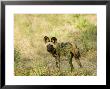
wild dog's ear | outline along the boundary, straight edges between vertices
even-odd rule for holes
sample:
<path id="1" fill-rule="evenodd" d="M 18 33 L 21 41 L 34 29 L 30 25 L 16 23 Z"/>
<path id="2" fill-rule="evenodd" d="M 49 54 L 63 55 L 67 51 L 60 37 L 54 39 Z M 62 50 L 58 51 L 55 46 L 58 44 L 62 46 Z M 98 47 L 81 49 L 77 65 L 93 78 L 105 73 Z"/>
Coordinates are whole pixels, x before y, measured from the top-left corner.
<path id="1" fill-rule="evenodd" d="M 49 37 L 45 36 L 44 39 L 44 41 L 45 43 L 50 42 L 50 41 Z"/>
<path id="2" fill-rule="evenodd" d="M 55 43 L 53 44 L 57 43 L 57 38 L 56 37 L 52 37 L 51 40 L 51 42 Z"/>

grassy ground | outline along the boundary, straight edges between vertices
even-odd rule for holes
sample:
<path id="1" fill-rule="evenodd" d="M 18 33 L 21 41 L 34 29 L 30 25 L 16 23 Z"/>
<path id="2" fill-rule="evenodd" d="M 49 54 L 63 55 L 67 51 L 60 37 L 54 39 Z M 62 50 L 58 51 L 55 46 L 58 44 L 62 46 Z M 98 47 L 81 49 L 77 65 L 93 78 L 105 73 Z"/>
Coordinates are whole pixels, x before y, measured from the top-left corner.
<path id="1" fill-rule="evenodd" d="M 89 15 L 85 14 L 39 14 L 15 14 L 14 17 L 14 72 L 16 76 L 96 76 L 97 68 L 97 38 L 97 20 L 96 15 L 92 14 Z M 83 66 L 83 68 L 79 68 L 74 59 L 73 57 L 73 64 L 75 68 L 71 74 L 70 69 L 70 67 L 68 61 L 61 59 L 61 69 L 59 72 L 58 70 L 55 66 L 55 62 L 54 58 L 46 51 L 45 43 L 44 45 L 43 38 L 44 36 L 55 37 L 53 36 L 57 37 L 59 43 L 60 42 L 64 42 L 68 41 L 72 43 L 75 42 L 79 48 L 80 49 L 81 57 L 81 62 Z"/>

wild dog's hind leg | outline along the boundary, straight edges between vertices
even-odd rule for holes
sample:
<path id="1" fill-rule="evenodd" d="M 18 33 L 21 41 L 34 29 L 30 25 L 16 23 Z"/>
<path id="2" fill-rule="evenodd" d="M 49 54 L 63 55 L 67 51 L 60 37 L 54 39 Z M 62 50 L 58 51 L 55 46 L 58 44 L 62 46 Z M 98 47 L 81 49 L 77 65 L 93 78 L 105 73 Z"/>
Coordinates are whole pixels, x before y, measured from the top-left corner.
<path id="1" fill-rule="evenodd" d="M 77 47 L 74 51 L 74 54 L 75 60 L 80 67 L 81 69 L 82 67 L 82 65 L 79 58 L 80 58 L 80 54 L 78 49 Z"/>
<path id="2" fill-rule="evenodd" d="M 77 63 L 80 67 L 81 69 L 82 67 L 82 65 L 79 58 L 75 58 L 75 59 Z"/>

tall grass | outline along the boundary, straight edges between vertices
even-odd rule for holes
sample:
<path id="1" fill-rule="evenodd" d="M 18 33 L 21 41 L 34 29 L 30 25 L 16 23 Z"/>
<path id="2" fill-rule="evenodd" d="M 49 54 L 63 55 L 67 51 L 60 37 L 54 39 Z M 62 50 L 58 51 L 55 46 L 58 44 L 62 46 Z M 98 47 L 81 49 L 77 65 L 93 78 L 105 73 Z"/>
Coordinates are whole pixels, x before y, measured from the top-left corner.
<path id="1" fill-rule="evenodd" d="M 14 17 L 14 71 L 16 76 L 95 76 L 96 74 L 96 63 L 96 57 L 97 45 L 96 47 L 97 41 L 97 26 L 96 15 L 94 14 L 86 15 L 88 14 L 15 14 Z M 55 62 L 54 58 L 46 51 L 45 43 L 44 45 L 43 38 L 45 36 L 54 37 L 54 36 L 58 38 L 58 42 L 66 42 L 68 41 L 72 43 L 76 43 L 80 50 L 81 54 L 81 62 L 84 67 L 83 68 L 79 68 L 76 63 L 74 59 L 73 62 L 73 64 L 75 68 L 71 74 L 70 69 L 70 67 L 68 61 L 63 58 L 61 60 L 61 69 L 59 72 L 58 70 L 55 66 Z"/>

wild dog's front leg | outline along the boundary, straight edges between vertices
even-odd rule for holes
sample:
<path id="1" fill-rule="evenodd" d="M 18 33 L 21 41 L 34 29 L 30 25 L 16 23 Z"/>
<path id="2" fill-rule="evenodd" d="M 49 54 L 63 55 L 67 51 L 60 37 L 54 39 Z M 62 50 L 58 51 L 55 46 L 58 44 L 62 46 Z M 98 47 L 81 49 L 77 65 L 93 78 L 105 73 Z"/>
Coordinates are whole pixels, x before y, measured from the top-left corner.
<path id="1" fill-rule="evenodd" d="M 60 56 L 55 54 L 54 53 L 54 57 L 56 62 L 56 67 L 59 68 L 60 71 Z"/>
<path id="2" fill-rule="evenodd" d="M 60 57 L 58 55 L 56 58 L 56 67 L 59 68 L 60 71 Z"/>
<path id="3" fill-rule="evenodd" d="M 56 59 L 56 67 L 60 69 L 60 60 L 58 59 Z"/>

